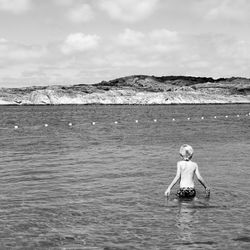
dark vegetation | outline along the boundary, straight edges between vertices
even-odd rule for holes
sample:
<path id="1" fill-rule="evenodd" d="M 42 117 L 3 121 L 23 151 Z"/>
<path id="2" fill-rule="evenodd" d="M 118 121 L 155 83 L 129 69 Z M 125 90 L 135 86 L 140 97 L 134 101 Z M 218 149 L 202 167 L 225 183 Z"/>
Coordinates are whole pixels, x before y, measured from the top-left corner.
<path id="1" fill-rule="evenodd" d="M 123 77 L 108 81 L 104 81 L 94 84 L 80 84 L 64 86 L 63 85 L 45 86 L 37 86 L 21 88 L 4 88 L 0 89 L 0 96 L 13 95 L 22 95 L 29 94 L 36 90 L 55 90 L 64 93 L 72 94 L 75 93 L 85 93 L 87 94 L 99 92 L 105 92 L 111 90 L 129 90 L 140 91 L 159 92 L 181 90 L 186 90 L 185 88 L 193 89 L 194 91 L 200 89 L 226 89 L 230 90 L 232 94 L 238 94 L 245 95 L 250 94 L 250 79 L 233 77 L 231 78 L 222 78 L 214 79 L 210 77 L 177 76 L 160 76 L 135 75 L 131 76 Z"/>

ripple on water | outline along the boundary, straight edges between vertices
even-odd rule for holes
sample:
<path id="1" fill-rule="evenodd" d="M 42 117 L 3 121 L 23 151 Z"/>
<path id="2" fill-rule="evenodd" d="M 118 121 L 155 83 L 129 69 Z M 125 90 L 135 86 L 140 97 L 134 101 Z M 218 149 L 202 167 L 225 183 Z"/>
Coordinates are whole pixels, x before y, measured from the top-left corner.
<path id="1" fill-rule="evenodd" d="M 249 121 L 243 118 L 220 120 L 219 117 L 227 112 L 229 107 L 232 115 L 248 111 L 250 106 L 216 106 L 212 105 L 200 106 L 94 106 L 85 106 L 2 107 L 1 127 L 8 127 L 0 133 L 1 152 L 0 173 L 0 249 L 159 249 L 244 249 L 249 244 L 248 187 L 244 184 L 249 182 L 248 156 L 250 148 Z M 195 152 L 194 159 L 198 162 L 202 174 L 211 187 L 211 199 L 205 200 L 203 188 L 197 183 L 197 194 L 199 201 L 176 203 L 172 198 L 167 202 L 163 195 L 165 190 L 175 175 L 179 146 L 184 143 L 189 143 L 194 146 Z M 192 117 L 208 117 L 207 113 L 217 117 L 216 121 L 206 118 L 206 123 Z M 183 117 L 191 117 L 190 121 L 183 123 Z M 110 121 L 120 121 L 116 126 Z M 176 123 L 172 123 L 171 117 L 175 117 Z M 95 127 L 91 125 L 91 121 L 96 121 Z M 175 197 L 176 186 L 171 197 Z M 18 123 L 19 129 L 12 129 Z M 69 120 L 74 126 L 68 126 Z M 153 123 L 153 118 L 160 122 Z"/>

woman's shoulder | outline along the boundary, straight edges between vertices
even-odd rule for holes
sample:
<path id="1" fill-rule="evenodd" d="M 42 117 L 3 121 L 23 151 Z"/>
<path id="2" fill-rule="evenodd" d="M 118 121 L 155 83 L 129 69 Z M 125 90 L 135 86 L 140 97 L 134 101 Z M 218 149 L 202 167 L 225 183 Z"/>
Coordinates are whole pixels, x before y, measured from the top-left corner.
<path id="1" fill-rule="evenodd" d="M 195 162 L 191 160 L 189 161 L 188 161 L 190 165 L 194 165 L 197 166 L 199 165 Z"/>
<path id="2" fill-rule="evenodd" d="M 181 160 L 176 163 L 178 164 L 187 164 L 185 163 L 193 164 L 197 164 L 197 163 L 191 160 L 185 161 L 187 160 Z"/>
<path id="3" fill-rule="evenodd" d="M 177 164 L 179 166 L 187 166 L 190 165 L 188 166 L 198 167 L 198 164 L 196 162 L 189 160 L 191 161 L 187 161 L 181 160 L 182 161 L 178 161 Z"/>

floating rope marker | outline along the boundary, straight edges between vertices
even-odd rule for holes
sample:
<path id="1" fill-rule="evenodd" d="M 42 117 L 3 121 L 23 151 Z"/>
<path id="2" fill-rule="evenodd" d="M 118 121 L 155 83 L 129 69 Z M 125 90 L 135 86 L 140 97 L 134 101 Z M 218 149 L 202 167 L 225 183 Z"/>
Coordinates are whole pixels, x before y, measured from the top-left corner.
<path id="1" fill-rule="evenodd" d="M 138 120 L 142 118 L 134 119 L 133 117 L 132 120 L 126 121 L 129 123 L 136 123 L 138 128 L 140 127 L 145 123 L 151 124 L 156 123 L 165 123 L 173 121 L 171 122 L 178 124 L 181 122 L 190 121 L 191 123 L 197 121 L 201 118 L 201 121 L 206 123 L 208 121 L 213 119 L 224 120 L 225 122 L 229 122 L 233 120 L 239 121 L 245 118 L 245 119 L 249 120 L 250 116 L 250 113 L 246 113 L 246 111 L 244 112 L 235 113 L 233 114 L 229 113 L 229 115 L 218 114 L 218 116 L 213 114 L 206 116 L 190 116 L 189 118 L 187 113 L 185 116 L 181 117 L 177 116 L 177 118 L 169 117 L 168 116 L 165 120 L 160 117 L 159 118 L 160 120 L 156 119 L 158 118 L 149 117 L 145 120 Z M 32 128 L 32 124 L 28 125 L 21 124 L 19 120 L 16 120 L 19 124 L 20 125 L 10 124 L 5 128 L 6 127 L 0 127 L 0 130 L 5 129 L 10 129 L 15 130 L 20 129 L 22 130 L 28 128 Z M 103 124 L 103 122 L 99 120 L 97 122 L 89 120 L 89 121 L 82 123 L 78 124 L 81 125 L 87 124 L 92 125 L 98 125 Z M 115 117 L 119 119 L 120 120 L 111 120 L 106 122 L 105 124 L 110 124 L 108 125 L 115 124 L 123 124 L 123 119 L 122 121 L 119 117 Z M 64 126 L 74 127 L 76 126 L 78 127 L 77 123 L 70 122 L 64 121 Z M 41 123 L 43 124 L 38 124 L 34 126 L 39 128 L 44 127 L 48 129 L 49 126 L 52 126 L 47 123 Z M 54 127 L 53 125 L 51 128 Z M 120 126 L 116 127 L 119 128 Z M 175 115 L 177 114 L 172 114 Z M 139 125 L 140 122 L 140 126 Z"/>

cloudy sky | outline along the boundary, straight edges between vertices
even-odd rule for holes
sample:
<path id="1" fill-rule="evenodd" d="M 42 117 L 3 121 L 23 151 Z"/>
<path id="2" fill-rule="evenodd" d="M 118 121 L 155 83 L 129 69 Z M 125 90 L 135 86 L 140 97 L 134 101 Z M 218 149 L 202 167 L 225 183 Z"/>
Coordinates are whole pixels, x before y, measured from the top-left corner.
<path id="1" fill-rule="evenodd" d="M 160 75 L 184 75 L 222 77 L 240 76 L 245 77 L 250 77 L 250 0 L 245 0 L 42 0 L 0 0 L 0 87 L 14 87 L 36 85 L 92 83 L 135 74 Z"/>

